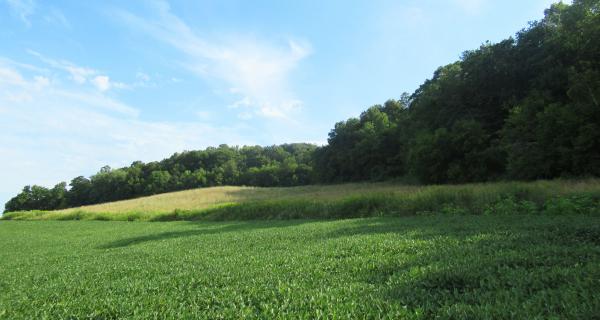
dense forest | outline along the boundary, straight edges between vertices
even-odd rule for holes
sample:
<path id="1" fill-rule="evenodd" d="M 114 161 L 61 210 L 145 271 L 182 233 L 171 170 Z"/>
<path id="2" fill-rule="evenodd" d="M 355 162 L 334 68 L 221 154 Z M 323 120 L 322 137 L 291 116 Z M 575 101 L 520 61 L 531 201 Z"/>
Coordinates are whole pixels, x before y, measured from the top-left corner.
<path id="1" fill-rule="evenodd" d="M 572 5 L 556 4 L 546 11 L 544 19 L 534 23 L 511 38 L 496 44 L 486 43 L 476 50 L 464 52 L 460 61 L 441 67 L 411 95 L 405 95 L 398 101 L 389 101 L 382 106 L 371 107 L 357 119 L 353 118 L 336 124 L 329 136 L 328 145 L 318 150 L 315 159 L 315 171 L 328 182 L 377 179 L 393 176 L 414 175 L 423 183 L 454 183 L 503 179 L 537 179 L 563 176 L 600 175 L 600 1 L 576 0 Z"/>
<path id="2" fill-rule="evenodd" d="M 495 44 L 485 43 L 478 49 L 464 52 L 460 60 L 440 68 L 412 94 L 403 94 L 400 99 L 373 106 L 356 118 L 337 123 L 329 135 L 328 144 L 321 147 L 305 144 L 294 144 L 266 147 L 232 147 L 224 145 L 216 148 L 178 153 L 163 161 L 147 163 L 135 162 L 130 167 L 115 169 L 105 167 L 90 178 L 77 177 L 68 184 L 60 183 L 51 189 L 38 186 L 27 187 L 6 204 L 5 211 L 41 209 L 46 210 L 125 199 L 164 192 L 218 185 L 289 186 L 317 183 L 326 183 L 412 177 L 422 183 L 456 183 L 507 179 L 526 180 L 573 176 L 600 176 L 600 0 L 574 0 L 572 5 L 559 3 L 546 10 L 544 19 L 534 22 L 511 38 Z"/>

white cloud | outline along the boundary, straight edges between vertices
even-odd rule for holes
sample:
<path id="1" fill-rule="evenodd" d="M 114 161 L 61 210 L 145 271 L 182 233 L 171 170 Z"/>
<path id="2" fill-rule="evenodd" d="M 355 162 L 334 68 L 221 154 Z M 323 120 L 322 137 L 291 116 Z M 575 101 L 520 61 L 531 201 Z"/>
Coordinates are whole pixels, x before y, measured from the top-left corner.
<path id="1" fill-rule="evenodd" d="M 204 121 L 209 120 L 213 117 L 212 113 L 208 111 L 197 111 L 196 114 L 199 119 Z"/>
<path id="2" fill-rule="evenodd" d="M 169 44 L 184 54 L 186 62 L 182 64 L 190 70 L 200 76 L 226 86 L 228 90 L 244 100 L 250 101 L 257 114 L 267 117 L 287 117 L 291 111 L 297 111 L 298 107 L 290 108 L 290 105 L 299 106 L 298 99 L 289 88 L 289 82 L 290 74 L 304 58 L 311 54 L 312 49 L 308 43 L 290 40 L 285 45 L 279 46 L 273 45 L 252 37 L 222 35 L 218 41 L 209 41 L 201 36 L 176 15 L 172 13 L 167 2 L 158 1 L 152 4 L 157 16 L 150 19 L 144 19 L 123 10 L 114 13 L 134 29 L 141 30 L 163 42 Z"/>
<path id="3" fill-rule="evenodd" d="M 91 81 L 98 90 L 102 91 L 106 91 L 110 89 L 111 85 L 110 80 L 108 76 L 96 76 L 96 77 L 91 80 Z"/>
<path id="4" fill-rule="evenodd" d="M 15 68 L 42 73 L 48 73 L 48 70 L 44 68 L 40 68 L 40 67 L 29 64 L 21 63 L 5 57 L 0 57 L 0 65 L 14 66 Z"/>
<path id="5" fill-rule="evenodd" d="M 43 2 L 39 3 L 34 0 L 5 0 L 10 9 L 12 15 L 18 18 L 29 28 L 32 24 L 31 20 L 34 15 L 41 16 L 41 20 L 49 24 L 57 25 L 66 28 L 70 28 L 71 26 L 68 20 L 61 10 L 50 6 Z"/>
<path id="6" fill-rule="evenodd" d="M 71 62 L 64 60 L 57 60 L 46 57 L 38 52 L 31 50 L 27 50 L 28 53 L 35 56 L 45 63 L 54 68 L 62 70 L 67 72 L 72 80 L 79 84 L 83 84 L 87 82 L 90 78 L 98 73 L 98 71 L 91 68 L 84 67 L 78 66 Z"/>
<path id="7" fill-rule="evenodd" d="M 144 72 L 137 72 L 135 75 L 135 81 L 130 84 L 120 83 L 112 83 L 113 87 L 121 89 L 128 89 L 141 88 L 154 87 L 158 86 L 156 82 L 154 81 L 155 79 L 148 74 Z"/>
<path id="8" fill-rule="evenodd" d="M 39 76 L 34 76 L 34 84 L 39 87 L 45 87 L 51 84 L 49 78 L 42 76 L 37 75 Z"/>
<path id="9" fill-rule="evenodd" d="M 136 75 L 136 79 L 141 82 L 145 82 L 143 83 L 149 82 L 151 78 L 150 77 L 148 74 L 141 72 L 137 72 Z"/>
<path id="10" fill-rule="evenodd" d="M 242 112 L 237 114 L 237 117 L 242 120 L 249 120 L 253 118 L 253 117 L 252 113 L 248 112 Z"/>
<path id="11" fill-rule="evenodd" d="M 96 74 L 96 71 L 91 69 L 81 67 L 73 66 L 67 66 L 64 66 L 64 69 L 68 71 L 71 75 L 72 79 L 76 82 L 82 84 L 86 82 L 88 78 Z"/>
<path id="12" fill-rule="evenodd" d="M 32 0 L 6 0 L 6 2 L 9 6 L 12 14 L 20 18 L 27 27 L 31 27 L 30 17 L 35 11 L 36 7 L 36 3 Z"/>
<path id="13" fill-rule="evenodd" d="M 103 92 L 76 85 L 70 85 L 2 61 L 8 61 L 0 57 L 0 148 L 3 164 L 0 168 L 0 206 L 27 184 L 39 184 L 47 186 L 81 175 L 90 175 L 104 165 L 123 166 L 137 160 L 150 161 L 164 158 L 177 151 L 203 148 L 216 143 L 243 144 L 253 144 L 248 134 L 241 134 L 247 128 L 238 126 L 226 127 L 211 126 L 200 122 L 176 122 L 146 121 L 139 118 L 137 109 L 111 97 L 107 97 Z"/>
<path id="14" fill-rule="evenodd" d="M 228 108 L 232 109 L 236 109 L 244 107 L 250 107 L 254 105 L 253 101 L 252 103 L 249 97 L 244 97 L 244 98 L 239 100 L 228 106 Z"/>
<path id="15" fill-rule="evenodd" d="M 17 72 L 17 71 L 10 68 L 0 68 L 0 84 L 19 85 L 26 83 L 20 73 Z"/>
<path id="16" fill-rule="evenodd" d="M 69 61 L 52 59 L 32 50 L 27 50 L 28 53 L 35 56 L 51 67 L 55 69 L 61 70 L 69 74 L 69 78 L 76 83 L 82 85 L 88 83 L 92 84 L 96 89 L 102 92 L 107 91 L 113 88 L 122 89 L 126 89 L 138 86 L 138 82 L 136 82 L 132 85 L 128 85 L 124 83 L 112 81 L 108 75 L 101 75 L 99 71 L 92 68 L 79 66 Z"/>
<path id="17" fill-rule="evenodd" d="M 469 14 L 478 14 L 482 12 L 486 5 L 488 0 L 454 0 L 455 4 L 459 6 L 462 10 Z"/>
<path id="18" fill-rule="evenodd" d="M 295 100 L 291 99 L 283 101 L 276 105 L 274 105 L 268 102 L 255 102 L 247 96 L 226 107 L 230 109 L 238 109 L 242 108 L 251 109 L 251 111 L 246 110 L 238 114 L 238 118 L 246 120 L 253 118 L 254 115 L 270 118 L 276 118 L 294 121 L 287 116 L 290 114 L 296 113 L 301 109 L 303 104 L 301 100 Z"/>
<path id="19" fill-rule="evenodd" d="M 286 118 L 286 115 L 296 112 L 302 108 L 303 102 L 299 100 L 287 100 L 278 105 L 274 106 L 269 104 L 263 104 L 260 109 L 260 114 L 268 117 L 281 118 Z"/>
<path id="20" fill-rule="evenodd" d="M 71 90 L 51 88 L 51 97 L 59 100 L 61 99 L 66 101 L 75 102 L 90 109 L 98 109 L 102 111 L 109 112 L 131 117 L 136 117 L 140 114 L 139 110 L 121 102 L 110 98 L 102 94 L 99 94 L 95 92 Z"/>

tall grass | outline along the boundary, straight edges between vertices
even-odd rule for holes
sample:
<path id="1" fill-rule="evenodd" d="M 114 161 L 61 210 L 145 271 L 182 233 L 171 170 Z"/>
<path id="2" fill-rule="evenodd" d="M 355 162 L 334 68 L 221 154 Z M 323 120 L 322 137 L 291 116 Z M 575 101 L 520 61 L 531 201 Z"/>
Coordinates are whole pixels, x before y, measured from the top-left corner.
<path id="1" fill-rule="evenodd" d="M 213 197 L 202 202 L 193 197 L 186 203 L 181 193 L 160 195 L 153 198 L 130 200 L 124 205 L 117 203 L 59 211 L 16 212 L 6 214 L 2 219 L 23 220 L 105 220 L 138 221 L 208 220 L 312 219 L 352 218 L 378 216 L 404 216 L 439 213 L 446 214 L 566 214 L 576 213 L 600 214 L 600 179 L 583 180 L 562 180 L 527 182 L 510 182 L 419 187 L 388 184 L 357 184 L 292 188 L 246 188 L 226 187 L 198 190 L 186 194 L 197 196 L 203 194 Z M 203 203 L 194 208 L 190 203 Z M 103 207 L 111 210 L 102 211 Z"/>
<path id="2" fill-rule="evenodd" d="M 188 210 L 195 210 L 208 208 L 227 203 L 235 203 L 264 200 L 309 198 L 323 200 L 337 199 L 353 195 L 389 192 L 402 193 L 411 192 L 420 188 L 387 183 L 352 183 L 354 184 L 330 185 L 318 185 L 282 188 L 284 187 L 271 188 L 228 186 L 204 188 L 174 192 L 139 198 L 62 210 L 58 212 L 71 212 L 78 211 L 108 213 L 119 213 L 136 211 L 141 212 L 168 213 L 175 209 Z"/>

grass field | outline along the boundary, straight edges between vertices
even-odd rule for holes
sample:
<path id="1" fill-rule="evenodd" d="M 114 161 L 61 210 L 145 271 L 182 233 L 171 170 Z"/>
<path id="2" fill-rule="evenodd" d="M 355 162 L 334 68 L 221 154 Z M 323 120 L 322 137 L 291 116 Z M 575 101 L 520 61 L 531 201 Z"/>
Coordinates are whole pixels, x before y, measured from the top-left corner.
<path id="1" fill-rule="evenodd" d="M 592 319 L 600 316 L 600 217 L 583 215 L 551 216 L 512 215 L 500 216 L 455 216 L 434 215 L 417 217 L 352 219 L 332 221 L 173 222 L 33 221 L 0 221 L 0 319 L 51 319 L 252 318 L 360 319 L 364 318 L 415 319 L 443 318 Z"/>
<path id="2" fill-rule="evenodd" d="M 56 211 L 14 212 L 3 215 L 3 219 L 22 220 L 105 220 L 138 221 L 285 219 L 302 218 L 320 219 L 327 218 L 349 218 L 379 216 L 409 216 L 417 214 L 436 212 L 466 214 L 559 213 L 587 213 L 600 211 L 600 179 L 563 180 L 528 182 L 506 182 L 479 184 L 433 186 L 413 186 L 389 183 L 370 183 L 298 187 L 288 188 L 223 187 L 207 188 L 176 192 L 135 199 Z"/>
<path id="3" fill-rule="evenodd" d="M 420 189 L 419 187 L 398 185 L 389 183 L 357 183 L 355 184 L 331 185 L 318 185 L 284 188 L 271 188 L 226 186 L 195 189 L 168 193 L 134 199 L 113 202 L 54 211 L 50 216 L 59 216 L 81 211 L 89 213 L 116 214 L 122 214 L 142 212 L 152 215 L 159 215 L 172 212 L 176 209 L 181 210 L 202 210 L 229 204 L 262 201 L 275 199 L 280 200 L 286 200 L 309 199 L 322 201 L 339 199 L 349 196 L 365 194 L 398 193 L 411 193 Z"/>

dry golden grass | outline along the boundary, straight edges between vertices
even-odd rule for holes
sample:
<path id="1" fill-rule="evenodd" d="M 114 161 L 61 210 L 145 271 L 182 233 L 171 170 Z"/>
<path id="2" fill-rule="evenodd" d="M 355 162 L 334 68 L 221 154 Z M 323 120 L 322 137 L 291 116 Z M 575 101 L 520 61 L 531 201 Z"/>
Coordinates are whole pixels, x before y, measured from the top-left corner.
<path id="1" fill-rule="evenodd" d="M 67 213 L 77 211 L 109 213 L 136 212 L 161 213 L 170 212 L 176 209 L 185 210 L 198 210 L 213 207 L 220 204 L 233 203 L 261 200 L 310 199 L 319 200 L 333 200 L 355 195 L 378 193 L 409 193 L 420 189 L 420 187 L 385 183 L 356 183 L 354 184 L 330 185 L 319 185 L 283 188 L 238 187 L 234 186 L 227 186 L 196 189 L 162 194 L 134 199 L 67 209 L 56 211 L 58 213 Z"/>

